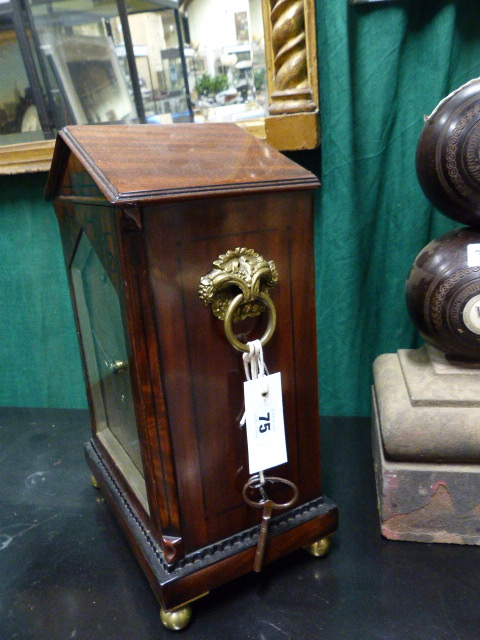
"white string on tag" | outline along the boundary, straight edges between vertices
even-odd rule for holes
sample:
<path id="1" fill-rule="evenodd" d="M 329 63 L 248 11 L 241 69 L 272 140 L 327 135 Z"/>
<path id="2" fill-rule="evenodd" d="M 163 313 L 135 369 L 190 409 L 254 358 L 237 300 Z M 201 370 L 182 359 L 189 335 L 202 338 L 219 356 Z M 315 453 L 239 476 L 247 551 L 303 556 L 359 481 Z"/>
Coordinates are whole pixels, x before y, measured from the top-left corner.
<path id="1" fill-rule="evenodd" d="M 260 340 L 255 340 L 246 343 L 246 345 L 249 349 L 249 351 L 243 353 L 243 359 L 245 374 L 247 380 L 263 379 L 264 384 L 262 386 L 262 395 L 266 397 L 268 394 L 268 381 L 264 376 L 269 373 L 264 362 L 263 349 Z M 246 422 L 246 413 L 244 412 L 240 422 L 240 426 L 244 426 Z"/>
<path id="2" fill-rule="evenodd" d="M 261 379 L 265 383 L 262 386 L 262 395 L 268 395 L 268 379 L 264 376 L 269 375 L 269 373 L 264 361 L 263 350 L 261 342 L 259 339 L 246 343 L 249 348 L 249 351 L 243 353 L 243 358 L 245 374 L 247 380 Z"/>

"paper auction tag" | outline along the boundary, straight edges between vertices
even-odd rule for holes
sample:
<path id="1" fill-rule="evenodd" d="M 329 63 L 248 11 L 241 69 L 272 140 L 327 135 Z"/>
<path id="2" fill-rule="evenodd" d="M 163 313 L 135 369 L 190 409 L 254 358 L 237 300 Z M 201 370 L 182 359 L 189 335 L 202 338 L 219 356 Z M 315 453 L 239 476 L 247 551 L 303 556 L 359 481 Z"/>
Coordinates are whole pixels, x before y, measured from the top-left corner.
<path id="1" fill-rule="evenodd" d="M 245 412 L 250 474 L 265 470 L 287 462 L 287 456 L 281 384 L 281 373 L 277 373 L 244 382 Z"/>
<path id="2" fill-rule="evenodd" d="M 468 267 L 480 266 L 480 244 L 469 244 L 467 247 L 467 263 Z"/>

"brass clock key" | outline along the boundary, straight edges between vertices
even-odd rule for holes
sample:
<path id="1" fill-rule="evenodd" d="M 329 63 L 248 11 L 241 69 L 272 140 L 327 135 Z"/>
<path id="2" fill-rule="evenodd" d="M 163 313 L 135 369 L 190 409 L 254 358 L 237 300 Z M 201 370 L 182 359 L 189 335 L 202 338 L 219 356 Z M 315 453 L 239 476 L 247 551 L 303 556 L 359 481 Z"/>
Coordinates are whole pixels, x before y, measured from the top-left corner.
<path id="1" fill-rule="evenodd" d="M 257 572 L 261 571 L 263 564 L 263 559 L 267 540 L 268 528 L 272 513 L 274 503 L 268 498 L 263 504 L 263 511 L 262 518 L 255 556 L 253 568 Z"/>
<path id="2" fill-rule="evenodd" d="M 286 479 L 274 477 L 265 477 L 263 483 L 261 483 L 258 475 L 254 475 L 246 483 L 243 490 L 243 496 L 246 503 L 250 506 L 257 508 L 263 508 L 263 511 L 253 568 L 256 573 L 262 570 L 265 551 L 267 543 L 269 524 L 273 510 L 282 510 L 291 507 L 296 502 L 298 495 L 298 490 L 294 483 Z M 265 489 L 266 483 L 275 484 L 285 484 L 293 489 L 293 496 L 288 502 L 282 503 L 274 503 L 268 496 Z M 260 495 L 260 500 L 252 500 L 248 495 L 249 490 L 256 490 Z"/>

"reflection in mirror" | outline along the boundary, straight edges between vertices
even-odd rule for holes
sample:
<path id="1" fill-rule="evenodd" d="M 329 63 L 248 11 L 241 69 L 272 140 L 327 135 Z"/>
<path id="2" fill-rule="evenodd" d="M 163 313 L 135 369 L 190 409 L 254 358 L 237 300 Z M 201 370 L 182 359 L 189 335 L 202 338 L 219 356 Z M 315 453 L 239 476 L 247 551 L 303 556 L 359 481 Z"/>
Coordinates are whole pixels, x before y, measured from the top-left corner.
<path id="1" fill-rule="evenodd" d="M 107 122 L 132 122 L 136 120 L 135 108 L 118 60 L 113 49 L 107 39 L 100 36 L 82 36 L 74 35 L 66 36 L 43 33 L 41 38 L 46 42 L 41 47 L 47 60 L 49 69 L 53 77 L 51 85 L 56 87 L 55 93 L 61 101 L 56 105 L 58 113 L 56 123 L 57 128 L 72 121 L 76 124 L 91 124 Z"/>
<path id="2" fill-rule="evenodd" d="M 320 144 L 314 0 L 110 0 L 0 0 L 0 173 L 48 170 L 56 131 L 65 125 L 107 123 L 235 122 L 280 150 L 313 149 Z"/>
<path id="3" fill-rule="evenodd" d="M 44 134 L 70 124 L 123 123 L 143 122 L 160 123 L 180 122 L 239 121 L 265 117 L 266 78 L 261 0 L 184 0 L 179 5 L 173 0 L 33 0 L 2 2 L 5 17 L 18 15 L 17 21 L 10 17 L 10 28 L 3 31 L 3 38 L 0 42 L 3 74 L 0 78 L 4 97 L 4 131 L 10 133 L 27 130 L 33 133 L 31 140 L 43 138 L 38 99 L 34 105 L 31 85 L 36 82 L 40 88 L 37 94 L 43 110 L 48 116 Z M 23 33 L 23 40 L 17 41 L 14 26 Z"/>
<path id="4" fill-rule="evenodd" d="M 164 0 L 160 3 L 140 0 L 106 0 L 102 2 L 87 0 L 27 0 L 30 4 L 33 31 L 37 34 L 40 50 L 47 71 L 46 84 L 50 100 L 54 102 L 54 124 L 56 129 L 68 124 L 122 123 L 155 121 L 155 117 L 164 113 L 167 105 L 161 99 L 159 87 L 159 77 L 164 71 L 163 51 L 175 49 L 175 55 L 168 59 L 183 58 L 182 39 L 174 16 L 176 3 L 171 0 Z M 177 99 L 171 106 L 178 113 L 188 112 L 188 89 L 182 63 L 180 73 L 174 68 L 166 84 L 168 98 L 172 92 Z"/>
<path id="5" fill-rule="evenodd" d="M 185 17 L 188 21 L 190 46 L 187 50 L 187 60 L 189 72 L 189 82 L 195 102 L 195 121 L 202 122 L 208 121 L 233 122 L 263 118 L 267 115 L 267 90 L 264 37 L 261 0 L 184 0 L 182 5 Z"/>
<path id="6" fill-rule="evenodd" d="M 44 136 L 41 129 L 31 87 L 23 61 L 22 54 L 18 39 L 14 29 L 12 15 L 7 10 L 7 3 L 0 1 L 0 144 L 15 144 L 37 140 L 43 140 Z"/>

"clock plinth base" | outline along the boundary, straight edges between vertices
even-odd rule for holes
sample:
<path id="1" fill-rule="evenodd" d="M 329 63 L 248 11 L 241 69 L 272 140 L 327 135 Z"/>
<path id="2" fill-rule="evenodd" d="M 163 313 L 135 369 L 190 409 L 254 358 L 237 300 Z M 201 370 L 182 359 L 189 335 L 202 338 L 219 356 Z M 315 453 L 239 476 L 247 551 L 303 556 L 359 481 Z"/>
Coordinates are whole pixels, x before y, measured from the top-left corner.
<path id="1" fill-rule="evenodd" d="M 85 445 L 86 459 L 95 478 L 120 525 L 162 608 L 167 612 L 180 607 L 204 595 L 216 587 L 252 571 L 258 537 L 259 527 L 255 526 L 189 554 L 172 566 L 166 562 L 160 546 L 154 539 L 143 521 L 141 515 L 127 499 L 115 478 L 115 474 L 92 440 Z M 265 564 L 328 536 L 336 530 L 338 522 L 337 506 L 326 497 L 320 497 L 307 503 L 299 505 L 285 513 L 272 518 L 269 528 L 269 537 L 264 559 Z"/>
<path id="2" fill-rule="evenodd" d="M 480 545 L 480 436 L 476 436 L 480 419 L 480 403 L 477 399 L 480 382 L 480 372 L 443 362 L 436 351 L 424 347 L 418 350 L 403 350 L 395 354 L 384 354 L 377 359 L 374 366 L 374 381 L 372 405 L 372 439 L 381 532 L 387 539 L 399 540 Z"/>

